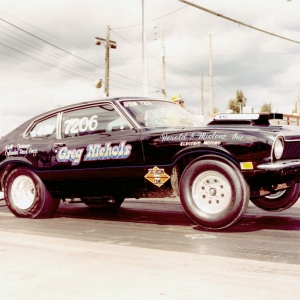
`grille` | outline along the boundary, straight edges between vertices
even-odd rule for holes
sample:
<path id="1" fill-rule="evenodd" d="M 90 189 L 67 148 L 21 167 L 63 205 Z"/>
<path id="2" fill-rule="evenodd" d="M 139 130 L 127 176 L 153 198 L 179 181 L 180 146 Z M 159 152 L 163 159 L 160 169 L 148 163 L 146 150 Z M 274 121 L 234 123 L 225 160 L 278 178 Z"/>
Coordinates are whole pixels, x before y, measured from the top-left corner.
<path id="1" fill-rule="evenodd" d="M 299 158 L 300 158 L 300 141 L 296 141 L 298 142 L 285 142 L 284 147 L 284 151 L 282 156 L 281 159 Z"/>

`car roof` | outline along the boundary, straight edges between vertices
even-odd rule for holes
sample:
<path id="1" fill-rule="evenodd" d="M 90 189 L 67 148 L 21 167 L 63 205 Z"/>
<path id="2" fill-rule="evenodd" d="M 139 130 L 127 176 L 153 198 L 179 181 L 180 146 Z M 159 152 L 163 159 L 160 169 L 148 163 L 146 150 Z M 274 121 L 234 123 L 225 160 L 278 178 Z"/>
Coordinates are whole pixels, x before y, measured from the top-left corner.
<path id="1" fill-rule="evenodd" d="M 76 103 L 64 106 L 51 110 L 45 112 L 41 114 L 37 115 L 30 119 L 31 120 L 38 119 L 48 115 L 54 114 L 61 111 L 70 109 L 75 108 L 77 108 L 88 105 L 92 105 L 103 102 L 110 102 L 115 103 L 119 101 L 123 101 L 126 100 L 130 101 L 143 100 L 160 101 L 171 102 L 168 100 L 163 99 L 148 97 L 114 97 L 112 98 L 105 98 L 97 100 L 93 100 L 81 102 Z"/>

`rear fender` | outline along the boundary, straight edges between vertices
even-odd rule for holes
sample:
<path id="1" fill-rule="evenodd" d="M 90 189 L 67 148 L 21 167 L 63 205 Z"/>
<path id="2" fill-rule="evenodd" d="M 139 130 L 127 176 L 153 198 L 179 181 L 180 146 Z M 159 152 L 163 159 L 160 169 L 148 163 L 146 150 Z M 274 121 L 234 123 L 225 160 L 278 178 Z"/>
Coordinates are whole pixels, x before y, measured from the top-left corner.
<path id="1" fill-rule="evenodd" d="M 0 177 L 1 191 L 4 184 L 5 179 L 9 172 L 19 166 L 24 166 L 33 169 L 32 163 L 30 161 L 23 157 L 16 157 L 12 158 L 8 158 L 1 162 L 0 165 Z"/>

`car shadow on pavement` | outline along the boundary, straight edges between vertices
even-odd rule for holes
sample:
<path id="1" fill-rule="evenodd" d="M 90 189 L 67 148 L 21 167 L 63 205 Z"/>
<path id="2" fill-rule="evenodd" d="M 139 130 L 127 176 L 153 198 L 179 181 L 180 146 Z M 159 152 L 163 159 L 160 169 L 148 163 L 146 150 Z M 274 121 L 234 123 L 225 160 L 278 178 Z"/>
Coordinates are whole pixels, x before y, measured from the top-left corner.
<path id="1" fill-rule="evenodd" d="M 175 203 L 171 202 L 159 203 L 159 201 L 147 201 L 141 200 L 128 201 L 126 199 L 122 206 L 118 209 L 93 208 L 89 207 L 84 204 L 67 205 L 61 204 L 57 212 L 54 216 L 54 218 L 59 218 L 63 217 L 70 218 L 76 218 L 98 220 L 125 222 L 140 223 L 163 225 L 194 226 L 194 223 L 187 217 L 180 204 L 176 202 Z"/>
<path id="2" fill-rule="evenodd" d="M 239 222 L 228 228 L 219 230 L 213 232 L 221 232 L 225 233 L 252 232 L 264 230 L 275 230 L 292 231 L 296 231 L 300 230 L 300 207 L 293 207 L 281 212 L 268 212 L 252 206 L 248 208 L 245 214 Z M 201 226 L 196 226 L 193 230 L 202 231 L 210 231 L 199 227 Z"/>
<path id="3" fill-rule="evenodd" d="M 88 207 L 83 204 L 78 204 L 74 206 L 61 204 L 54 218 L 60 218 L 62 217 L 112 221 L 123 222 L 142 223 L 149 224 L 193 227 L 194 230 L 201 231 L 210 231 L 194 224 L 186 215 L 179 202 L 173 202 L 135 200 L 131 201 L 125 201 L 121 208 L 114 210 L 102 208 L 92 208 Z M 264 230 L 284 230 L 295 231 L 300 230 L 300 207 L 293 207 L 282 212 L 270 212 L 264 211 L 252 205 L 248 207 L 246 213 L 238 223 L 226 229 L 218 230 L 214 230 L 214 232 L 232 233 L 235 232 L 250 232 Z"/>

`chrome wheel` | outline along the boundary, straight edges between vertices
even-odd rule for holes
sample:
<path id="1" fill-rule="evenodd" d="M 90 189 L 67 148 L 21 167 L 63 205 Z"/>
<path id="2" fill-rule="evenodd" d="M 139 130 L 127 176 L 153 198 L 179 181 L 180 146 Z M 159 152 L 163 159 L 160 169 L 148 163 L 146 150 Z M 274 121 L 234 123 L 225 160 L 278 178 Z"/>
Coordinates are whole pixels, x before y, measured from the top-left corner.
<path id="1" fill-rule="evenodd" d="M 180 194 L 180 199 L 183 207 L 189 218 L 197 224 L 205 228 L 212 229 L 221 229 L 229 227 L 239 221 L 247 208 L 249 200 L 249 188 L 242 174 L 236 165 L 218 156 L 205 155 L 200 159 L 190 163 L 186 168 L 181 176 L 179 188 Z"/>
<path id="2" fill-rule="evenodd" d="M 16 207 L 20 208 L 21 209 L 27 209 L 32 206 L 35 200 L 36 192 L 35 185 L 33 181 L 30 177 L 23 175 L 19 175 L 21 176 L 16 177 L 12 184 L 11 189 L 11 199 Z"/>
<path id="3" fill-rule="evenodd" d="M 279 198 L 285 194 L 286 190 L 285 188 L 284 190 L 278 191 L 276 192 L 265 196 L 265 198 L 270 199 L 275 199 Z"/>
<path id="4" fill-rule="evenodd" d="M 200 210 L 206 213 L 213 214 L 219 213 L 225 209 L 230 203 L 232 198 L 232 194 L 231 187 L 229 182 L 220 172 L 212 171 L 206 171 L 197 176 L 193 183 L 192 188 L 192 196 L 195 203 Z"/>
<path id="5" fill-rule="evenodd" d="M 48 191 L 45 185 L 39 176 L 32 170 L 26 167 L 20 166 L 10 171 L 5 179 L 3 188 L 5 199 L 7 206 L 12 213 L 19 217 L 28 218 L 45 218 L 52 217 L 55 212 L 56 212 L 60 202 L 60 199 L 51 197 L 53 196 Z"/>
<path id="6" fill-rule="evenodd" d="M 285 210 L 289 208 L 295 204 L 298 200 L 300 196 L 300 183 L 295 183 L 290 187 L 286 189 L 280 190 L 278 191 L 262 197 L 253 198 L 249 199 L 258 207 L 267 211 L 272 211 L 276 212 Z"/>

